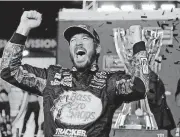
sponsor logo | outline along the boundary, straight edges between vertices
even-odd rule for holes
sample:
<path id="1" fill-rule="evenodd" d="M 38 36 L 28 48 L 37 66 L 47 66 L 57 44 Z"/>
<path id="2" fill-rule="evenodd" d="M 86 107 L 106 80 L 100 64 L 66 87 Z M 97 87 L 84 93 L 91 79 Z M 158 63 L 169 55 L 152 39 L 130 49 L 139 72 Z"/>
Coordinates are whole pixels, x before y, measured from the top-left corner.
<path id="1" fill-rule="evenodd" d="M 98 82 L 102 84 L 103 84 L 107 81 L 104 79 L 102 79 L 95 76 L 94 75 L 92 81 Z"/>
<path id="2" fill-rule="evenodd" d="M 94 88 L 101 89 L 102 89 L 102 87 L 97 85 L 90 84 L 89 86 Z"/>
<path id="3" fill-rule="evenodd" d="M 107 78 L 106 73 L 107 72 L 98 72 L 97 71 L 96 76 L 100 78 L 105 79 Z"/>
<path id="4" fill-rule="evenodd" d="M 54 77 L 55 79 L 59 79 L 60 81 L 61 77 L 61 73 L 56 73 Z"/>
<path id="5" fill-rule="evenodd" d="M 56 85 L 60 85 L 61 83 L 62 82 L 56 79 L 53 81 L 51 81 L 51 85 L 55 86 Z"/>
<path id="6" fill-rule="evenodd" d="M 64 93 L 60 95 L 59 96 L 58 98 L 54 100 L 53 104 L 54 104 L 52 108 L 50 110 L 52 113 L 54 120 L 55 121 L 71 125 L 84 125 L 94 121 L 101 115 L 102 109 L 102 103 L 100 99 L 88 91 L 83 91 L 79 90 L 77 91 L 64 91 Z M 94 105 L 95 104 L 97 105 Z"/>
<path id="7" fill-rule="evenodd" d="M 96 88 L 101 89 L 105 86 L 107 75 L 106 77 L 106 72 L 99 72 L 101 73 L 96 73 L 96 75 L 94 75 L 91 81 L 90 86 Z"/>
<path id="8" fill-rule="evenodd" d="M 62 72 L 64 73 L 61 75 L 66 76 L 72 75 L 68 72 Z"/>
<path id="9" fill-rule="evenodd" d="M 144 57 L 141 57 L 141 61 L 142 69 L 143 74 L 148 74 L 148 59 Z"/>
<path id="10" fill-rule="evenodd" d="M 65 86 L 72 87 L 72 75 L 68 74 L 70 75 L 65 75 L 62 79 L 62 74 L 60 73 L 56 73 L 54 77 L 54 81 L 51 81 L 51 85 L 54 85 L 52 86 L 57 85 L 61 85 Z"/>
<path id="11" fill-rule="evenodd" d="M 85 130 L 73 129 L 68 129 L 56 128 L 56 134 L 55 132 L 54 137 L 87 137 L 86 131 Z"/>
<path id="12" fill-rule="evenodd" d="M 34 48 L 44 48 L 48 49 L 52 48 L 56 48 L 57 44 L 57 43 L 55 39 L 29 39 L 28 41 L 27 39 L 25 46 L 26 44 L 26 48 L 31 48 L 29 49 Z M 0 39 L 0 48 L 4 48 L 8 41 L 9 40 L 4 39 Z"/>

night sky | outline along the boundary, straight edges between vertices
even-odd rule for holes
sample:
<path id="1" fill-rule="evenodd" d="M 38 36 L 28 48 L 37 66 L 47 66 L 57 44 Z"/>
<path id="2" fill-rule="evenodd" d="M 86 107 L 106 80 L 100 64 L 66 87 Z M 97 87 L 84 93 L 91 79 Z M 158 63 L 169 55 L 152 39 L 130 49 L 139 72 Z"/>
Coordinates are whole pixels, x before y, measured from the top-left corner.
<path id="1" fill-rule="evenodd" d="M 9 39 L 13 33 L 16 29 L 19 23 L 21 15 L 22 15 L 23 11 L 28 10 L 36 10 L 43 14 L 43 19 L 40 27 L 37 28 L 31 31 L 30 36 L 30 37 L 35 38 L 41 37 L 48 38 L 55 38 L 57 35 L 57 23 L 56 19 L 58 15 L 59 9 L 66 8 L 82 8 L 82 2 L 80 1 L 26 1 L 28 2 L 22 1 L 0 1 L 0 39 Z"/>
<path id="2" fill-rule="evenodd" d="M 82 9 L 82 1 L 78 0 L 75 0 L 71 1 L 25 1 L 0 1 L 0 39 L 9 39 L 13 33 L 16 29 L 19 23 L 21 15 L 22 15 L 23 11 L 28 10 L 36 10 L 43 14 L 43 19 L 41 24 L 40 27 L 37 28 L 32 30 L 29 36 L 33 38 L 43 37 L 46 38 L 55 38 L 57 35 L 57 23 L 56 19 L 58 15 L 59 10 L 63 8 L 77 8 Z M 99 5 L 103 4 L 103 0 L 102 2 L 99 2 Z M 139 3 L 140 5 L 142 1 L 139 1 Z M 119 4 L 119 1 L 114 1 L 117 3 L 118 2 Z M 120 0 L 120 2 L 124 3 L 122 2 L 124 1 Z M 160 1 L 158 2 L 162 2 L 164 1 Z M 113 0 L 112 1 L 109 2 L 113 2 Z"/>

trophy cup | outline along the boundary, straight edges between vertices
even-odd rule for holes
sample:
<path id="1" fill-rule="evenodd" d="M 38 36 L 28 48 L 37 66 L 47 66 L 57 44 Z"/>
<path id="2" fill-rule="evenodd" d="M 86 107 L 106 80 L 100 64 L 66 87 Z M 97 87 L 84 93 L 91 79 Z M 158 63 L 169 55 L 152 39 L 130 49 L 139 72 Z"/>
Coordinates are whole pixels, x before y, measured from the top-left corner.
<path id="1" fill-rule="evenodd" d="M 121 111 L 119 114 L 114 126 L 114 128 L 127 129 L 145 129 L 154 130 L 158 129 L 154 116 L 151 111 L 149 105 L 148 100 L 146 95 L 145 99 L 142 99 L 138 101 L 134 101 L 130 103 L 123 103 L 123 106 Z M 147 72 L 148 70 L 147 66 L 149 68 L 157 73 L 158 70 L 160 70 L 161 66 L 156 64 L 155 60 L 158 60 L 162 58 L 159 55 L 162 44 L 162 32 L 157 30 L 147 30 L 143 29 L 142 32 L 143 40 L 145 43 L 148 57 L 146 59 L 147 65 L 144 65 L 145 67 L 142 66 L 142 71 Z M 126 73 L 131 75 L 133 79 L 133 65 L 131 64 L 132 60 L 132 55 L 133 51 L 132 50 L 132 46 L 126 37 L 126 32 L 124 28 L 114 28 L 113 31 L 114 36 L 114 40 L 116 51 L 121 61 L 123 62 L 125 71 Z M 147 84 L 146 92 L 148 91 L 149 83 L 149 82 L 144 83 Z"/>

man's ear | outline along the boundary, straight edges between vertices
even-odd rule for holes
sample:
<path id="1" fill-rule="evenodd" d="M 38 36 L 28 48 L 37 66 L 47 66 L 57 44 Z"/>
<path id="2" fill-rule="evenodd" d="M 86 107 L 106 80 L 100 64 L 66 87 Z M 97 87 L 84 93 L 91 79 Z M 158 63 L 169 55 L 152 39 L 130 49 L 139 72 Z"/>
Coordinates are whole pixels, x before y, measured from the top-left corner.
<path id="1" fill-rule="evenodd" d="M 97 54 L 101 52 L 101 45 L 99 44 L 97 44 L 96 51 Z"/>

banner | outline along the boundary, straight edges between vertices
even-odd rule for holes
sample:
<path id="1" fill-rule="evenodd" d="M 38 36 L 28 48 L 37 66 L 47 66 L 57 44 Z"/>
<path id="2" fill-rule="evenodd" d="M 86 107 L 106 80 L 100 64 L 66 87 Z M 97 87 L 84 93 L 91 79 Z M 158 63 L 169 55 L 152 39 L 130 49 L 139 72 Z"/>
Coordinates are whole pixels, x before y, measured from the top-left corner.
<path id="1" fill-rule="evenodd" d="M 26 48 L 25 48 L 28 52 L 29 53 L 25 56 L 32 57 L 56 57 L 57 45 L 57 43 L 55 39 L 28 39 L 25 44 L 25 45 Z M 7 39 L 0 39 L 0 57 L 2 56 L 3 50 L 6 45 L 8 41 Z"/>
<path id="2" fill-rule="evenodd" d="M 55 39 L 31 39 L 27 40 L 27 41 L 25 45 L 27 46 L 25 47 L 29 49 L 36 48 L 42 48 L 49 49 L 53 49 L 57 47 L 57 43 Z M 4 48 L 8 41 L 9 40 L 4 39 L 0 39 L 0 48 Z"/>

